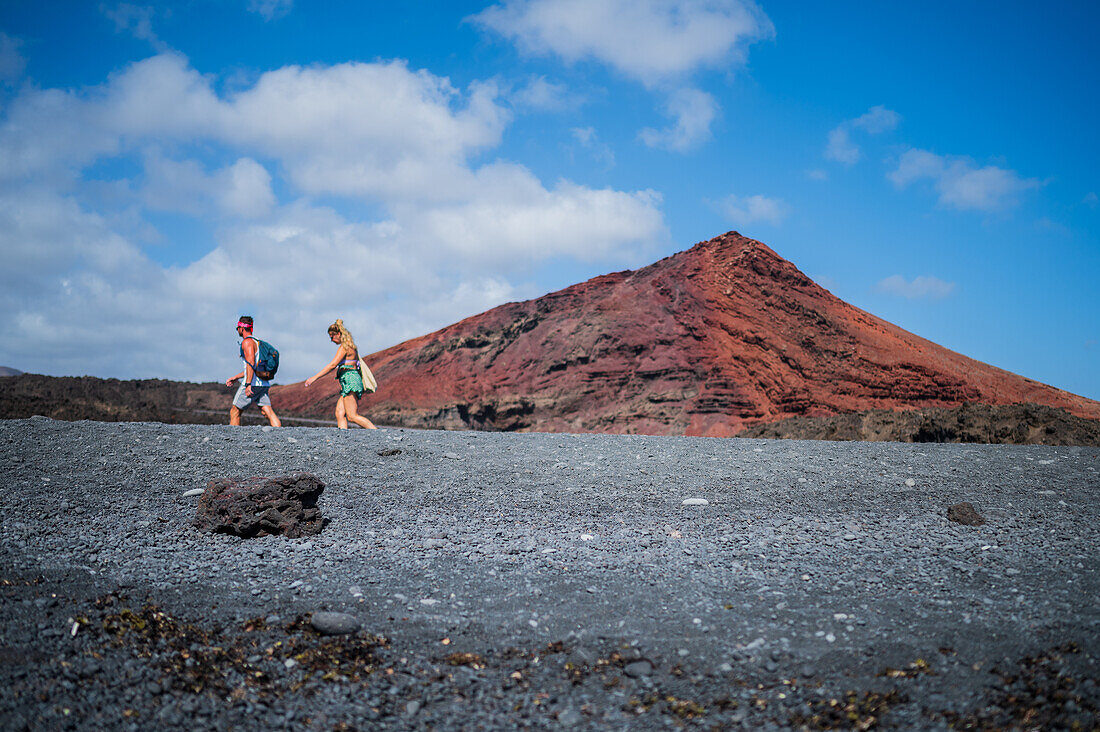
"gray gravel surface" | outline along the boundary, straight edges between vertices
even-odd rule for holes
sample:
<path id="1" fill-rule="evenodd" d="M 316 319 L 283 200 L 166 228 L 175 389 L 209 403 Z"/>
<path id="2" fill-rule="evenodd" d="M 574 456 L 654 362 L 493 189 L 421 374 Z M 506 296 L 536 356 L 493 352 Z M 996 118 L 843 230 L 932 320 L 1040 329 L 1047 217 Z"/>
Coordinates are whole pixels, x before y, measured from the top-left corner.
<path id="1" fill-rule="evenodd" d="M 0 729 L 298 728 L 739 728 L 1096 728 L 1100 718 L 1100 568 L 1097 561 L 1100 453 L 1097 448 L 851 443 L 617 436 L 112 424 L 28 419 L 0 423 Z M 200 533 L 189 525 L 199 498 L 183 495 L 211 480 L 303 471 L 315 472 L 327 485 L 319 503 L 330 524 L 311 539 L 241 538 Z M 988 523 L 975 528 L 946 521 L 947 505 L 971 501 Z M 349 634 L 320 635 L 309 620 L 320 612 L 347 613 Z"/>

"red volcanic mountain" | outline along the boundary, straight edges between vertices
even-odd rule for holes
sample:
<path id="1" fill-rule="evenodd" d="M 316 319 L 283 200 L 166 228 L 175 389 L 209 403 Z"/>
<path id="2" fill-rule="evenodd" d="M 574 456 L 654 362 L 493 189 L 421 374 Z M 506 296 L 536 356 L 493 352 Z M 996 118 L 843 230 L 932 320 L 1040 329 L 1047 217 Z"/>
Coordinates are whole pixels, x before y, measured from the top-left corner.
<path id="1" fill-rule="evenodd" d="M 948 407 L 970 402 L 1001 404 L 1028 402 L 1060 407 L 1078 416 L 1100 419 L 1100 404 L 962 356 L 840 301 L 762 243 L 731 232 L 638 270 L 604 275 L 534 300 L 499 307 L 367 357 L 380 383 L 379 393 L 364 400 L 363 411 L 380 424 L 457 429 L 561 431 L 729 436 L 748 426 L 795 416 L 821 416 L 861 410 Z M 300 383 L 280 388 L 277 394 L 280 409 L 306 416 L 329 416 L 335 400 L 336 381 L 327 379 L 307 391 Z"/>

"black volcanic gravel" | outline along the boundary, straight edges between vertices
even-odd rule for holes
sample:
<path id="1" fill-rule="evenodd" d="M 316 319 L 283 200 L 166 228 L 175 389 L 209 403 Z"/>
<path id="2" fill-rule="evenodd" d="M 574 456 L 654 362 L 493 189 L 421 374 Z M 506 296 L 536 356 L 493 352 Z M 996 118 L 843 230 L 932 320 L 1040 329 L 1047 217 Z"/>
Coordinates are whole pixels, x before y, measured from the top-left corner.
<path id="1" fill-rule="evenodd" d="M 1100 500 L 1100 449 L 452 432 L 73 423 L 36 418 L 0 423 L 0 729 L 396 728 L 749 728 L 1096 729 L 1100 719 L 1100 569 L 1097 534 Z M 331 524 L 317 537 L 241 539 L 200 533 L 189 525 L 198 499 L 182 495 L 212 479 L 301 472 L 315 472 L 327 485 L 319 504 Z M 349 612 L 362 627 L 355 635 L 319 636 L 310 626 L 312 612 Z M 947 505 L 971 502 L 988 523 L 974 528 L 947 521 Z"/>

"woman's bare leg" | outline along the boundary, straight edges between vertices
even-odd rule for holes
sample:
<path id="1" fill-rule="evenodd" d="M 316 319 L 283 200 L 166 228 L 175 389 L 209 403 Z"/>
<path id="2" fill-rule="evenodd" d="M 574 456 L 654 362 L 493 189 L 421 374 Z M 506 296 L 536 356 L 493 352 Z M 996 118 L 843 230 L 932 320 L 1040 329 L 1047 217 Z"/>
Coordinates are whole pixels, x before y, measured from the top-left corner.
<path id="1" fill-rule="evenodd" d="M 346 419 L 355 423 L 365 429 L 376 429 L 375 425 L 367 418 L 357 414 L 357 399 L 353 394 L 349 394 L 341 399 L 345 409 L 346 415 Z"/>
<path id="2" fill-rule="evenodd" d="M 348 421 L 346 415 L 343 396 L 337 400 L 337 403 L 335 413 L 338 428 L 343 429 L 348 429 Z"/>

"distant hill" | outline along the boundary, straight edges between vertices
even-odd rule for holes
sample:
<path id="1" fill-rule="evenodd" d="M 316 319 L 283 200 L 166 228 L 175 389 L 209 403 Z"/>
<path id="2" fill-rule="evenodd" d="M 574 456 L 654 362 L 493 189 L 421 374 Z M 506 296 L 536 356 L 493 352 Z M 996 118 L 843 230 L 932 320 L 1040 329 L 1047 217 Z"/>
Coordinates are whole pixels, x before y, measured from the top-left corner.
<path id="1" fill-rule="evenodd" d="M 20 374 L 0 381 L 0 418 L 23 418 L 36 415 L 71 421 L 84 419 L 112 422 L 139 421 L 155 421 L 173 423 L 225 423 L 232 391 L 222 384 L 197 384 L 160 380 L 123 380 L 88 377 L 54 377 L 35 374 Z M 209 416 L 193 410 L 213 411 Z"/>
<path id="2" fill-rule="evenodd" d="M 826 417 L 796 417 L 752 427 L 736 435 L 742 437 L 855 441 L 882 441 L 928 443 L 972 443 L 1100 446 L 1100 421 L 1073 416 L 1064 410 L 1035 404 L 998 405 L 967 404 L 956 408 L 933 408 L 905 411 L 872 410 Z"/>
<path id="3" fill-rule="evenodd" d="M 637 270 L 604 275 L 531 301 L 507 304 L 367 357 L 380 382 L 379 392 L 365 401 L 362 410 L 378 423 L 430 428 L 732 436 L 749 427 L 793 417 L 822 417 L 858 411 L 951 408 L 975 401 L 995 405 L 1033 403 L 1060 408 L 1078 417 L 1100 418 L 1100 404 L 963 356 L 917 336 L 836 298 L 762 243 L 731 232 Z M 328 378 L 307 390 L 300 383 L 275 388 L 272 396 L 285 412 L 327 417 L 335 402 L 336 382 Z"/>
<path id="4" fill-rule="evenodd" d="M 66 421 L 85 420 L 112 422 L 146 421 L 179 424 L 227 424 L 231 400 L 235 390 L 220 383 L 200 383 L 178 382 L 159 379 L 139 380 L 102 379 L 93 377 L 54 377 L 35 374 L 21 374 L 0 380 L 0 419 L 25 418 L 38 415 Z M 332 418 L 319 420 L 279 414 L 285 425 L 310 425 L 326 426 L 336 424 Z M 241 415 L 244 424 L 266 424 L 267 420 L 255 409 L 248 409 Z"/>
<path id="5" fill-rule="evenodd" d="M 14 376 L 22 374 L 23 372 L 19 370 L 10 367 L 0 366 L 0 377 L 9 376 Z"/>
<path id="6" fill-rule="evenodd" d="M 913 442 L 962 442 L 1100 446 L 1100 420 L 1081 419 L 1060 409 L 1031 404 L 1000 406 L 968 404 L 959 407 L 898 412 L 878 410 L 816 418 L 793 418 L 752 427 L 735 436 L 742 437 Z M 233 390 L 216 383 L 199 384 L 156 380 L 125 381 L 87 377 L 55 377 L 25 374 L 0 380 L 0 419 L 24 418 L 40 415 L 62 420 L 131 421 L 155 421 L 178 424 L 227 424 L 227 412 Z M 334 426 L 333 420 L 309 418 L 294 414 L 275 402 L 281 418 L 287 426 Z M 243 413 L 244 424 L 266 424 L 266 420 L 254 409 Z"/>

